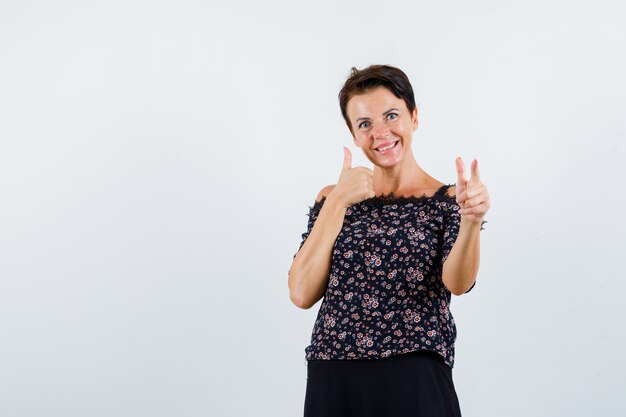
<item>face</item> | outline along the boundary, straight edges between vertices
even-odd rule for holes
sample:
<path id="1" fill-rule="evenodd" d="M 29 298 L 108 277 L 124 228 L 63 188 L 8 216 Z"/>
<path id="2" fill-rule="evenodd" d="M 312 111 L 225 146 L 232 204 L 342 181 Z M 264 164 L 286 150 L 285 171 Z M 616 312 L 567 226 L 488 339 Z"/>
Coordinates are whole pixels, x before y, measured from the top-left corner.
<path id="1" fill-rule="evenodd" d="M 402 99 L 396 97 L 391 91 L 384 87 L 378 87 L 363 94 L 353 96 L 347 103 L 347 114 L 352 125 L 353 135 L 355 143 L 373 164 L 383 167 L 391 167 L 400 163 L 411 150 L 412 134 L 418 127 L 417 108 L 411 113 Z M 390 149 L 383 149 L 391 145 Z"/>

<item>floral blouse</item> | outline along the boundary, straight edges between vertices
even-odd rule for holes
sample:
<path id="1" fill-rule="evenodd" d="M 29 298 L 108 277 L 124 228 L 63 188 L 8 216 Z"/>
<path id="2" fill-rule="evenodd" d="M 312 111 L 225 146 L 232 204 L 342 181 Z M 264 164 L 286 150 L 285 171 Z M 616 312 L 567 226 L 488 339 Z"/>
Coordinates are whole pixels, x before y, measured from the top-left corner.
<path id="1" fill-rule="evenodd" d="M 309 346 L 305 348 L 305 360 L 322 360 L 377 359 L 418 350 L 427 350 L 439 353 L 450 367 L 454 367 L 456 331 L 455 321 L 450 311 L 451 292 L 442 283 L 442 268 L 457 238 L 460 224 L 459 206 L 455 196 L 447 196 L 446 191 L 451 185 L 441 186 L 433 196 L 399 196 L 382 194 L 350 206 L 346 211 L 343 225 L 334 244 L 327 288 L 314 325 Z M 310 207 L 307 232 L 303 233 L 299 251 L 309 234 L 327 197 L 323 196 Z"/>

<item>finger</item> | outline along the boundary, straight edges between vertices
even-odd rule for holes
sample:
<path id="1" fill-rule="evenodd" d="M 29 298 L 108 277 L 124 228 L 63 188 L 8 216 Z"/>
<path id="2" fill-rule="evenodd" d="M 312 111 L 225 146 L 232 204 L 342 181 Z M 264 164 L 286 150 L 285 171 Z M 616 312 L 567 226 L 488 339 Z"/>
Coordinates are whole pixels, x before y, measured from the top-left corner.
<path id="1" fill-rule="evenodd" d="M 477 213 L 474 213 L 475 208 L 463 208 L 459 209 L 459 214 L 461 214 L 463 216 L 468 215 L 475 214 Z"/>
<path id="2" fill-rule="evenodd" d="M 363 173 L 368 175 L 369 177 L 373 177 L 374 173 L 371 169 L 366 167 L 360 166 L 353 168 L 355 170 Z"/>
<path id="3" fill-rule="evenodd" d="M 473 184 L 480 183 L 480 174 L 478 166 L 478 162 L 475 158 L 472 162 L 472 175 L 470 181 Z"/>
<path id="4" fill-rule="evenodd" d="M 470 187 L 469 184 L 467 189 L 457 196 L 457 200 L 460 202 L 465 202 L 471 199 L 480 195 L 486 194 L 486 187 L 482 184 L 477 184 Z"/>
<path id="5" fill-rule="evenodd" d="M 467 187 L 467 180 L 465 176 L 464 164 L 461 157 L 457 157 L 455 162 L 456 166 L 457 175 L 456 188 L 456 192 L 457 198 L 464 192 Z"/>
<path id="6" fill-rule="evenodd" d="M 344 159 L 343 164 L 342 171 L 344 171 L 351 168 L 352 162 L 352 156 L 350 150 L 346 147 L 344 145 Z"/>
<path id="7" fill-rule="evenodd" d="M 473 208 L 478 206 L 488 201 L 488 195 L 485 193 L 481 193 L 472 198 L 468 198 L 464 203 L 463 207 L 466 208 Z"/>
<path id="8" fill-rule="evenodd" d="M 487 204 L 486 203 L 482 203 L 478 205 L 473 207 L 463 208 L 459 209 L 459 214 L 464 215 L 471 215 L 469 214 L 478 215 L 483 215 L 487 212 L 488 208 Z"/>

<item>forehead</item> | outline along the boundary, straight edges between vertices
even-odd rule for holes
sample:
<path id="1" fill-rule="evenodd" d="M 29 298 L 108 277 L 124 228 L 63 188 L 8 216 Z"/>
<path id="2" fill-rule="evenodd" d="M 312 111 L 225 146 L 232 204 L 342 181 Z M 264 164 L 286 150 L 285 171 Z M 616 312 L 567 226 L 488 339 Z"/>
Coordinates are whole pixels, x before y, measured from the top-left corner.
<path id="1" fill-rule="evenodd" d="M 405 102 L 401 98 L 397 98 L 391 91 L 381 86 L 374 89 L 369 90 L 364 93 L 352 96 L 347 104 L 347 112 L 350 118 L 354 119 L 360 117 L 374 116 L 379 115 L 391 108 L 396 108 L 400 110 L 408 111 Z"/>

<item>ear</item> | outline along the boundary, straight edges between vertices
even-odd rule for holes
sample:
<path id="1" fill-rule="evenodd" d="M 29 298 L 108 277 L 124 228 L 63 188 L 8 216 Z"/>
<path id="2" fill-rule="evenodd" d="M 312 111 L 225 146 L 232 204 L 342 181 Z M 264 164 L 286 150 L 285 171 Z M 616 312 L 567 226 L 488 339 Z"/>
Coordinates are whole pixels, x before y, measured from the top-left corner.
<path id="1" fill-rule="evenodd" d="M 417 128 L 419 123 L 418 122 L 418 110 L 417 106 L 416 106 L 412 113 L 413 130 L 414 132 Z"/>

